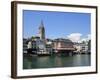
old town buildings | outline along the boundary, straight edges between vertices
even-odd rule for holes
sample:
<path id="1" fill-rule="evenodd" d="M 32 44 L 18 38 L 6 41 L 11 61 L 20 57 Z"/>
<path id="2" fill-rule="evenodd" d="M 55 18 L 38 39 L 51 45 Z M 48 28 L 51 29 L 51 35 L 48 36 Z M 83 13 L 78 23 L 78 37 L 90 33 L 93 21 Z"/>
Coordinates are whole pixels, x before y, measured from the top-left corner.
<path id="1" fill-rule="evenodd" d="M 84 53 L 90 53 L 91 49 L 90 46 L 91 42 L 90 41 L 86 42 L 77 43 L 73 42 L 69 39 L 65 38 L 67 39 L 63 38 L 49 39 L 45 37 L 46 33 L 45 32 L 45 28 L 42 20 L 41 23 L 38 29 L 39 30 L 38 32 L 38 36 L 35 36 L 35 35 L 31 37 L 28 39 L 23 39 L 23 49 L 24 47 L 23 51 L 24 49 L 23 53 L 24 52 L 28 51 L 26 52 L 28 53 L 40 55 L 50 55 L 59 53 L 60 54 L 66 54 L 71 55 L 75 53 L 81 53 L 79 54 Z"/>

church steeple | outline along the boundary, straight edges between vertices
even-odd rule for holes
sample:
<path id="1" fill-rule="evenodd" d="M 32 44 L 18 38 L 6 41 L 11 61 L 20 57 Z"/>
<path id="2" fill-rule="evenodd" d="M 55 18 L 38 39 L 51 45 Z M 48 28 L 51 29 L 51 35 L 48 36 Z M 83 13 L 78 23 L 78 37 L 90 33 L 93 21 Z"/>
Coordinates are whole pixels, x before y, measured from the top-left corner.
<path id="1" fill-rule="evenodd" d="M 41 23 L 39 27 L 39 35 L 40 39 L 45 39 L 45 30 L 44 25 L 42 20 L 41 19 Z"/>
<path id="2" fill-rule="evenodd" d="M 41 22 L 40 27 L 44 27 L 43 20 L 41 20 Z"/>

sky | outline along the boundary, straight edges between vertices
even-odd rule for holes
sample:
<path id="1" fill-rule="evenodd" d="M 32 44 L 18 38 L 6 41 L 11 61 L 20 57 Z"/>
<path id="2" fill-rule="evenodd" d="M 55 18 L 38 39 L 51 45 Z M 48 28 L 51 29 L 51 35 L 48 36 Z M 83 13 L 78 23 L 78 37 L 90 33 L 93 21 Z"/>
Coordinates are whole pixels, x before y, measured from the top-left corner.
<path id="1" fill-rule="evenodd" d="M 90 13 L 86 13 L 72 12 L 61 12 L 41 11 L 27 10 L 23 10 L 23 36 L 24 38 L 28 38 L 32 36 L 38 36 L 39 31 L 39 27 L 41 23 L 42 20 L 45 28 L 45 34 L 46 38 L 56 39 L 57 38 L 67 38 L 71 39 L 71 40 L 76 42 L 80 40 L 85 40 L 89 38 L 90 38 L 91 32 L 91 15 Z"/>

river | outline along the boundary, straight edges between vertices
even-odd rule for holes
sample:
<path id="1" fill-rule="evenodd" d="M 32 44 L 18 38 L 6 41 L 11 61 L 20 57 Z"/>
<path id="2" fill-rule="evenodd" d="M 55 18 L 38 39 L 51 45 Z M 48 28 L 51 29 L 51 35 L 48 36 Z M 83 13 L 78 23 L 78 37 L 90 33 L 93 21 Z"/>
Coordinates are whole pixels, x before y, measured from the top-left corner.
<path id="1" fill-rule="evenodd" d="M 49 68 L 64 67 L 68 67 L 83 66 L 90 66 L 91 64 L 91 54 L 75 54 L 77 55 L 69 56 L 54 56 L 56 55 L 50 56 L 24 56 L 23 59 L 23 69 L 29 69 L 44 68 Z"/>

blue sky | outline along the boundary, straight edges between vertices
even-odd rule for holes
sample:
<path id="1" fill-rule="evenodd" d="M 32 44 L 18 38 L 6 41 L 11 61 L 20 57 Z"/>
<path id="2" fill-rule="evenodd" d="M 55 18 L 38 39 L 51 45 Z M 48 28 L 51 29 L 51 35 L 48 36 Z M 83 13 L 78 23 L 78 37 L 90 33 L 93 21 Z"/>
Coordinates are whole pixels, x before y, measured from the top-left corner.
<path id="1" fill-rule="evenodd" d="M 24 38 L 25 38 L 38 35 L 38 31 L 39 31 L 38 29 L 41 23 L 41 19 L 43 21 L 45 29 L 45 34 L 47 38 L 61 38 L 66 37 L 71 34 L 78 33 L 82 34 L 81 38 L 82 37 L 86 37 L 89 33 L 90 35 L 90 30 L 91 30 L 90 28 L 91 24 L 90 26 L 91 14 L 89 13 L 81 13 L 77 12 L 79 13 L 69 12 L 52 12 L 48 11 L 50 12 L 44 11 L 37 11 L 27 10 L 23 10 L 23 34 Z"/>

